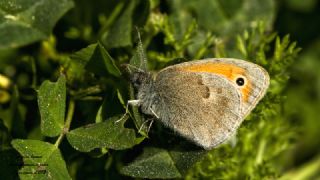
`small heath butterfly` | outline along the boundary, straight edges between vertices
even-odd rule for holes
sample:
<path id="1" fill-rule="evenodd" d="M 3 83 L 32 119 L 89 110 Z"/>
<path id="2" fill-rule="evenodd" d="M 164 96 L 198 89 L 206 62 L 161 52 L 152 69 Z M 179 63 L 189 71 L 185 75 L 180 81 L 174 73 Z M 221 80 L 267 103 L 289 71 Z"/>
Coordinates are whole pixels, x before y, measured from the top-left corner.
<path id="1" fill-rule="evenodd" d="M 196 60 L 191 62 L 187 62 L 167 67 L 155 74 L 142 70 L 134 72 L 131 79 L 137 91 L 136 100 L 132 100 L 127 103 L 140 106 L 141 110 L 144 114 L 151 115 L 155 117 L 165 125 L 184 137 L 206 149 L 210 149 L 220 144 L 232 136 L 245 118 L 257 104 L 262 97 L 264 96 L 269 85 L 269 76 L 266 70 L 260 66 L 250 62 L 238 59 L 226 58 L 212 58 L 210 59 Z"/>

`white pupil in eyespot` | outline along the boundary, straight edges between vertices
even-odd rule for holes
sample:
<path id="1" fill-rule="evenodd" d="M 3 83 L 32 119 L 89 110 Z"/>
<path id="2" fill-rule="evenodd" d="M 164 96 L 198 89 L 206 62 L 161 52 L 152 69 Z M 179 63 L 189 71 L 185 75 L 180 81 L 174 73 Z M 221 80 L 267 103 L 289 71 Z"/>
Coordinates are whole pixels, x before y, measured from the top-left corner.
<path id="1" fill-rule="evenodd" d="M 238 86 L 242 86 L 246 83 L 245 82 L 244 78 L 240 77 L 236 79 L 236 83 Z"/>

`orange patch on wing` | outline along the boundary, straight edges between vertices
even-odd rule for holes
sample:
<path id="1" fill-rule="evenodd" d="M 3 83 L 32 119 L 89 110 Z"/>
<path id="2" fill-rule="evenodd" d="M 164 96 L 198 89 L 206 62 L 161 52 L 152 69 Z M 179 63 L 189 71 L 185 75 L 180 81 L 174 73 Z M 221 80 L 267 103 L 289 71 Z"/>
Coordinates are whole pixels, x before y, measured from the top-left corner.
<path id="1" fill-rule="evenodd" d="M 202 64 L 196 64 L 182 67 L 178 67 L 179 70 L 190 72 L 203 72 L 217 74 L 222 75 L 229 79 L 230 81 L 235 82 L 236 78 L 240 75 L 245 77 L 245 69 L 239 67 L 235 65 L 230 64 L 218 63 L 206 63 Z M 251 93 L 251 86 L 250 82 L 247 81 L 245 85 L 241 88 L 241 92 L 243 100 L 247 103 L 248 98 Z"/>
<path id="2" fill-rule="evenodd" d="M 247 84 L 241 89 L 242 97 L 243 95 L 243 99 L 246 103 L 248 100 L 248 98 L 251 93 L 251 85 L 248 81 Z"/>

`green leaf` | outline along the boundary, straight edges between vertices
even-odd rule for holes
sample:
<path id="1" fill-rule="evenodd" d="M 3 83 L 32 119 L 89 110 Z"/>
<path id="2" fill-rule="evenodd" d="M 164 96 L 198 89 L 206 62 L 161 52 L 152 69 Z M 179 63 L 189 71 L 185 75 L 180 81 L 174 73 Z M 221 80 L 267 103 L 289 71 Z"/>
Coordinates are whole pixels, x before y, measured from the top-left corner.
<path id="1" fill-rule="evenodd" d="M 59 135 L 62 131 L 64 124 L 66 104 L 66 78 L 62 75 L 58 80 L 58 81 L 54 83 L 47 80 L 43 82 L 39 89 L 38 94 L 38 102 L 41 118 L 41 130 L 43 134 L 47 136 L 52 137 Z"/>
<path id="2" fill-rule="evenodd" d="M 175 20 L 180 23 L 182 29 L 187 26 L 183 23 L 184 18 L 189 15 L 193 17 L 196 16 L 198 21 L 199 26 L 204 29 L 209 30 L 216 34 L 221 35 L 233 35 L 236 33 L 241 32 L 245 29 L 251 26 L 253 22 L 258 21 L 265 21 L 269 29 L 273 23 L 273 19 L 276 9 L 274 0 L 267 1 L 253 0 L 227 1 L 220 0 L 218 1 L 207 0 L 199 1 L 188 1 L 178 0 L 174 1 L 170 1 L 172 12 L 176 12 L 171 16 L 176 16 L 176 14 L 181 14 L 178 16 L 180 20 Z"/>
<path id="3" fill-rule="evenodd" d="M 145 148 L 143 154 L 139 157 L 133 162 L 126 166 L 121 169 L 121 173 L 125 175 L 131 176 L 137 178 L 179 178 L 183 177 L 189 168 L 203 155 L 205 151 L 191 151 L 187 152 L 176 150 L 168 151 L 164 149 L 154 148 Z"/>
<path id="4" fill-rule="evenodd" d="M 96 74 L 104 76 L 108 75 L 108 73 L 116 77 L 122 76 L 121 75 L 121 73 L 112 57 L 109 54 L 102 44 L 98 43 L 99 44 L 93 44 L 82 50 L 74 56 L 70 57 L 80 62 L 87 62 L 86 67 L 87 70 Z"/>
<path id="5" fill-rule="evenodd" d="M 178 149 L 174 149 L 169 151 L 169 153 L 177 168 L 182 175 L 185 176 L 188 170 L 197 162 L 202 159 L 205 154 L 207 154 L 207 151 L 201 149 L 193 150 L 188 150 L 188 147 L 186 146 L 182 146 Z"/>
<path id="6" fill-rule="evenodd" d="M 136 1 L 130 1 L 130 2 L 122 14 L 111 27 L 109 31 L 102 35 L 102 36 L 101 40 L 106 47 L 111 48 L 116 48 L 121 47 L 132 46 L 132 39 L 131 35 L 132 29 L 132 18 L 136 4 Z"/>
<path id="7" fill-rule="evenodd" d="M 98 46 L 99 44 L 99 49 L 105 66 L 108 72 L 113 75 L 117 77 L 119 77 L 121 74 L 120 70 L 117 67 L 114 61 L 107 51 L 103 46 L 103 45 L 99 43 Z"/>
<path id="8" fill-rule="evenodd" d="M 53 28 L 56 23 L 69 9 L 73 7 L 73 0 L 25 0 L 21 1 L 11 0 L 2 0 L 0 3 L 0 49 L 15 48 L 41 40 L 47 38 L 50 34 Z"/>
<path id="9" fill-rule="evenodd" d="M 116 116 L 105 121 L 105 122 L 93 124 L 78 128 L 67 133 L 67 138 L 70 144 L 77 150 L 84 152 L 88 152 L 96 148 L 102 148 L 104 147 L 112 149 L 119 150 L 130 148 L 139 143 L 144 139 L 140 138 L 136 138 L 135 132 L 133 129 L 125 128 L 124 125 L 126 119 L 121 120 L 120 122 L 115 122 L 121 117 Z"/>
<path id="10" fill-rule="evenodd" d="M 76 52 L 69 57 L 72 59 L 83 68 L 85 67 L 90 60 L 94 54 L 97 47 L 97 43 L 93 43 L 95 44 L 91 44 L 84 48 Z"/>
<path id="11" fill-rule="evenodd" d="M 101 105 L 98 110 L 97 114 L 96 115 L 95 121 L 96 123 L 100 123 L 103 122 L 102 112 L 103 110 L 103 106 Z"/>
<path id="12" fill-rule="evenodd" d="M 91 59 L 95 52 L 97 46 L 96 42 L 95 44 L 92 44 L 76 52 L 70 56 L 71 61 L 67 61 L 67 64 L 65 64 L 66 70 L 66 74 L 68 78 L 71 81 L 77 80 L 82 81 L 84 81 L 85 74 L 86 70 L 86 66 Z"/>
<path id="13" fill-rule="evenodd" d="M 25 140 L 17 139 L 12 141 L 13 147 L 21 154 L 23 158 L 23 162 L 24 166 L 22 168 L 19 172 L 20 179 L 53 179 L 57 180 L 72 179 L 69 175 L 64 161 L 58 148 L 55 146 L 49 143 L 36 140 Z"/>
<path id="14" fill-rule="evenodd" d="M 143 69 L 143 67 L 147 66 L 145 65 L 144 64 L 143 59 L 141 59 L 142 56 L 145 57 L 145 54 L 141 54 L 141 55 L 138 53 L 145 53 L 141 51 L 143 50 L 142 47 L 140 51 L 140 48 L 137 48 L 136 52 L 135 52 L 130 60 L 129 64 L 132 66 L 128 66 L 130 72 L 131 71 L 136 71 L 138 67 L 138 69 Z"/>
<path id="15" fill-rule="evenodd" d="M 122 169 L 121 168 L 121 172 L 125 175 L 131 176 L 137 178 L 180 178 L 182 177 L 180 173 L 176 167 L 169 153 L 165 150 L 154 148 L 147 148 L 149 149 L 145 149 L 144 153 L 142 154 L 140 158 L 135 161 Z"/>

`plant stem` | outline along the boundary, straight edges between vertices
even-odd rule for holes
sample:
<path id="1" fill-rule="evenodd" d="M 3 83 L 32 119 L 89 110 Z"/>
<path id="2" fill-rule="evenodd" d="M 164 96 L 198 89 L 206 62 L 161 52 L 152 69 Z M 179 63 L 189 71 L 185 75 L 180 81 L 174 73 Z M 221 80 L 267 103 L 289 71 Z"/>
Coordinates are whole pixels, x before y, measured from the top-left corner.
<path id="1" fill-rule="evenodd" d="M 62 131 L 55 144 L 56 147 L 58 147 L 62 141 L 65 135 L 69 130 L 72 120 L 72 119 L 74 112 L 75 107 L 75 103 L 74 99 L 71 98 L 69 102 L 67 117 L 65 123 L 64 127 Z"/>

